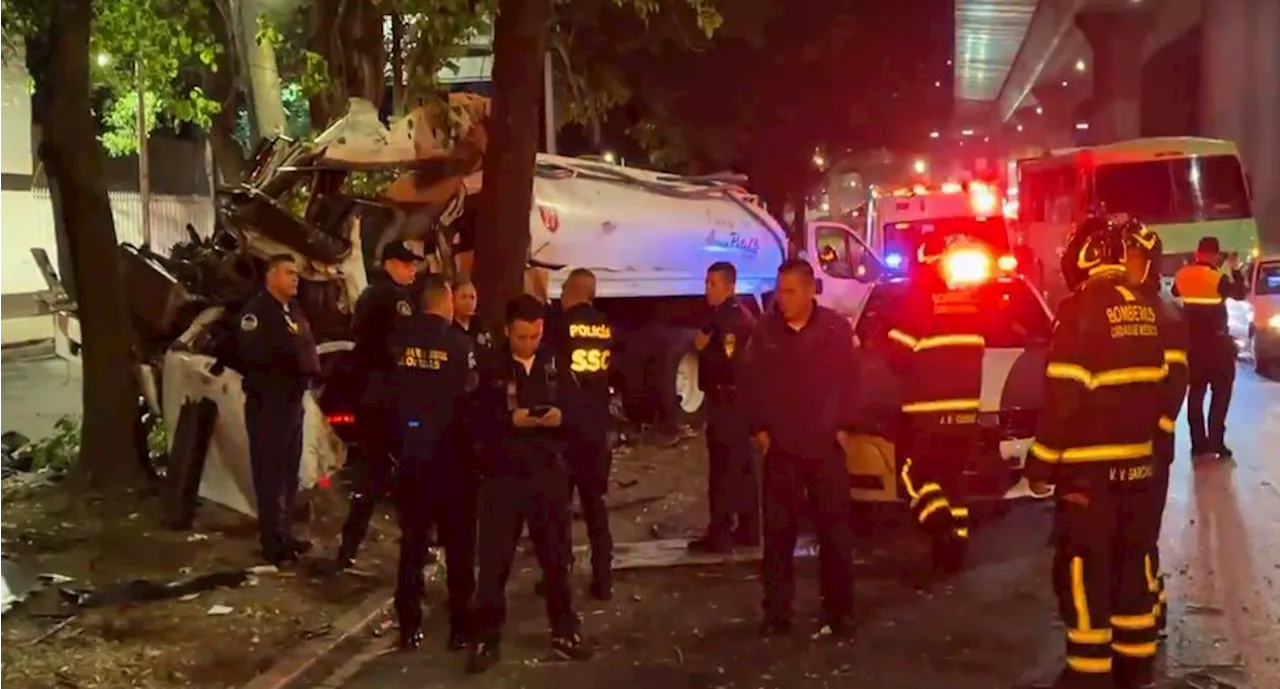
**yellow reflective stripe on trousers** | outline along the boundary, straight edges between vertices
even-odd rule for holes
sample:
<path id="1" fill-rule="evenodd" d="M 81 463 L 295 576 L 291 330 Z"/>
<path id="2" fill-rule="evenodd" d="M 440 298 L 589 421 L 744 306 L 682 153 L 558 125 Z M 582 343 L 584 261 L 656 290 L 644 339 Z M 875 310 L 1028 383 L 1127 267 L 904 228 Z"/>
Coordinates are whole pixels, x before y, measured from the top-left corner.
<path id="1" fill-rule="evenodd" d="M 1084 565 L 1082 557 L 1074 556 L 1069 563 L 1070 587 L 1071 598 L 1076 616 L 1076 624 L 1074 628 L 1081 631 L 1088 631 L 1092 629 L 1086 589 L 1084 582 Z"/>
<path id="2" fill-rule="evenodd" d="M 1163 416 L 1158 419 L 1158 429 L 1167 433 L 1173 433 L 1176 428 L 1175 422 L 1168 417 Z"/>
<path id="3" fill-rule="evenodd" d="M 1223 303 L 1223 299 L 1219 297 L 1201 298 L 1187 297 L 1183 297 L 1182 301 L 1184 305 L 1219 305 Z"/>
<path id="4" fill-rule="evenodd" d="M 969 508 L 966 506 L 952 506 L 951 511 L 952 517 L 958 519 L 967 519 L 969 516 Z"/>
<path id="5" fill-rule="evenodd" d="M 1110 619 L 1112 626 L 1115 628 L 1127 630 L 1141 630 L 1154 628 L 1157 623 L 1155 616 L 1151 614 L 1143 615 L 1113 615 Z"/>
<path id="6" fill-rule="evenodd" d="M 1046 368 L 1046 376 L 1051 379 L 1068 380 L 1078 382 L 1091 390 L 1101 387 L 1116 386 L 1140 383 L 1151 383 L 1163 381 L 1168 375 L 1168 365 L 1157 367 L 1131 367 L 1108 370 L 1094 373 L 1077 364 L 1058 362 L 1050 362 Z"/>
<path id="7" fill-rule="evenodd" d="M 1153 449 L 1153 443 L 1149 441 L 1144 443 L 1100 445 L 1068 448 L 1061 453 L 1061 461 L 1065 463 L 1076 462 L 1117 461 L 1140 459 L 1151 456 Z"/>
<path id="8" fill-rule="evenodd" d="M 952 531 L 953 535 L 957 538 L 962 539 L 967 539 L 969 536 L 969 531 L 967 527 L 955 527 Z"/>
<path id="9" fill-rule="evenodd" d="M 939 496 L 930 501 L 920 512 L 916 520 L 922 524 L 926 522 L 930 515 L 939 510 L 948 509 L 948 502 L 945 497 Z"/>
<path id="10" fill-rule="evenodd" d="M 1165 365 L 1178 364 L 1186 366 L 1188 362 L 1186 350 L 1168 349 L 1164 353 Z"/>
<path id="11" fill-rule="evenodd" d="M 1089 645 L 1103 645 L 1110 644 L 1112 640 L 1112 631 L 1109 629 L 1087 630 L 1073 629 L 1067 629 L 1068 640 L 1073 643 Z"/>
<path id="12" fill-rule="evenodd" d="M 1112 669 L 1112 660 L 1110 657 L 1104 658 L 1094 658 L 1080 657 L 1068 655 L 1066 659 L 1068 667 L 1074 671 L 1083 674 L 1103 674 L 1110 673 Z"/>
<path id="13" fill-rule="evenodd" d="M 904 404 L 901 409 L 905 413 L 932 413 L 966 411 L 978 411 L 980 407 L 980 399 L 948 399 Z"/>
<path id="14" fill-rule="evenodd" d="M 1148 658 L 1156 655 L 1157 649 L 1157 642 L 1150 642 L 1134 644 L 1127 643 L 1113 642 L 1110 648 L 1116 653 L 1127 657 L 1136 658 Z"/>
<path id="15" fill-rule="evenodd" d="M 1144 557 L 1144 573 L 1147 585 L 1148 591 L 1155 594 L 1161 588 L 1158 576 L 1154 569 L 1152 559 L 1149 554 Z"/>

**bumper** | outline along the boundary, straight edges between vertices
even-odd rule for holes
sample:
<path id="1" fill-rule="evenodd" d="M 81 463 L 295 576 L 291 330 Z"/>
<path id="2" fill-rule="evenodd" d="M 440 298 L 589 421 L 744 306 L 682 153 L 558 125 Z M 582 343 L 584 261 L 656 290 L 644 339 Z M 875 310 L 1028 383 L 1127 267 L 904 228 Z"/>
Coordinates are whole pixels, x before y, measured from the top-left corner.
<path id="1" fill-rule="evenodd" d="M 1254 340 L 1255 356 L 1260 359 L 1266 361 L 1275 361 L 1280 360 L 1280 331 L 1272 328 L 1258 329 L 1255 333 Z"/>
<path id="2" fill-rule="evenodd" d="M 983 414 L 969 449 L 957 456 L 956 466 L 961 475 L 958 479 L 966 501 L 996 500 L 1023 497 L 1024 490 L 1020 490 L 1022 469 L 1032 442 L 1034 412 L 1011 411 L 998 413 Z M 904 499 L 898 474 L 900 464 L 895 453 L 895 446 L 890 440 L 878 435 L 857 434 L 846 453 L 846 463 L 849 473 L 851 497 L 857 502 L 900 502 Z"/>

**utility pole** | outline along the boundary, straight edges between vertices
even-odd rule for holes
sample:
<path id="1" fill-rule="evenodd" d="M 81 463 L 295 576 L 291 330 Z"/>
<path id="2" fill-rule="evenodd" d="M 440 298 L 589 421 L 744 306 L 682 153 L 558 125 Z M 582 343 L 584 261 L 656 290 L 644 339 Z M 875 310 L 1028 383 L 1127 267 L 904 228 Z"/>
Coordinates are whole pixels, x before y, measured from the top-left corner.
<path id="1" fill-rule="evenodd" d="M 554 101 L 552 57 L 549 51 L 544 54 L 544 121 L 546 145 L 546 152 L 553 155 L 557 154 L 557 150 Z"/>

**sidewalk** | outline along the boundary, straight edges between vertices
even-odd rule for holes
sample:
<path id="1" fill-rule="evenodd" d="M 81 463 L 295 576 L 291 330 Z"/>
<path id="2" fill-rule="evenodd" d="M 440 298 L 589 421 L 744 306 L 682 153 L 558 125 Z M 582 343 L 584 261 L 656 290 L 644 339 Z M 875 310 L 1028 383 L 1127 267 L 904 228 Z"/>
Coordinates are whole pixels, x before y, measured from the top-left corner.
<path id="1" fill-rule="evenodd" d="M 56 358 L 48 357 L 34 360 L 7 361 L 0 365 L 0 393 L 0 432 L 16 431 L 35 441 L 49 434 L 60 416 L 81 414 L 82 405 L 82 372 L 80 367 Z"/>

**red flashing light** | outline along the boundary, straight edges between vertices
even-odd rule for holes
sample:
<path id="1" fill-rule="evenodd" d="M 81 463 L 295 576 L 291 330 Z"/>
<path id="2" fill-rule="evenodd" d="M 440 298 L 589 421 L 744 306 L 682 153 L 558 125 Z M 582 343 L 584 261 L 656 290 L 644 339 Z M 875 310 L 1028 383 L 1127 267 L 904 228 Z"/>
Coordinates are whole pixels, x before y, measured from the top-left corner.
<path id="1" fill-rule="evenodd" d="M 1012 272 L 1016 270 L 1018 266 L 1018 261 L 1013 255 L 1001 255 L 997 261 L 997 267 L 1004 272 Z"/>
<path id="2" fill-rule="evenodd" d="M 943 194 L 950 194 L 962 192 L 962 187 L 960 184 L 953 182 L 947 182 L 942 185 L 941 190 Z"/>
<path id="3" fill-rule="evenodd" d="M 355 418 L 354 414 L 331 414 L 326 417 L 328 422 L 331 426 L 346 425 L 351 425 L 355 423 Z"/>
<path id="4" fill-rule="evenodd" d="M 976 215 L 981 216 L 989 216 L 994 215 L 1000 211 L 998 200 L 996 195 L 992 189 L 984 184 L 974 183 L 970 185 L 970 197 L 971 205 Z"/>
<path id="5" fill-rule="evenodd" d="M 332 483 L 332 478 L 328 475 L 321 475 L 317 481 L 317 487 L 323 490 L 327 490 L 331 487 Z"/>
<path id="6" fill-rule="evenodd" d="M 955 287 L 979 284 L 990 280 L 992 276 L 992 263 L 991 256 L 984 250 L 973 248 L 963 248 L 949 251 L 943 258 L 943 276 L 950 287 Z"/>

